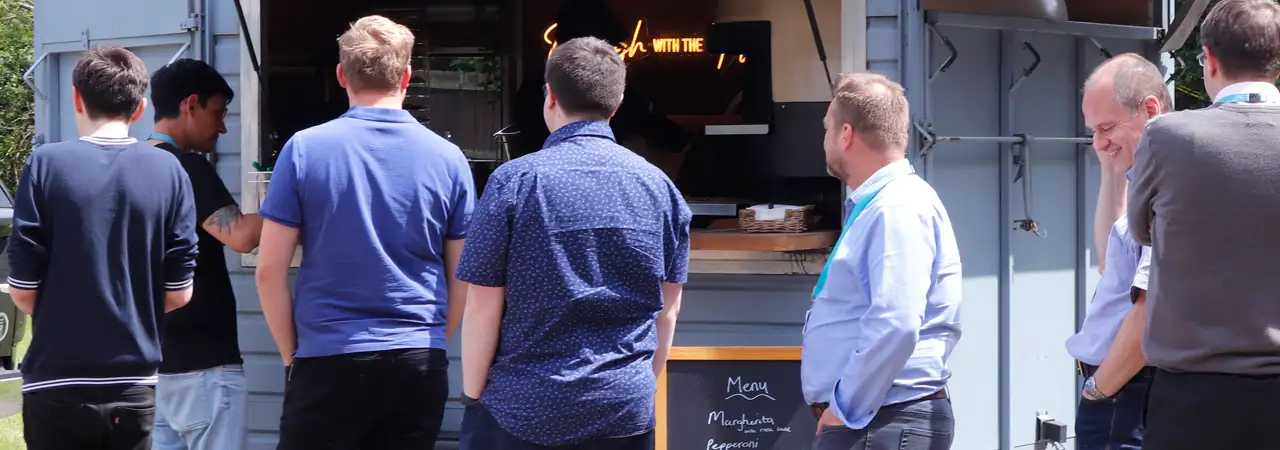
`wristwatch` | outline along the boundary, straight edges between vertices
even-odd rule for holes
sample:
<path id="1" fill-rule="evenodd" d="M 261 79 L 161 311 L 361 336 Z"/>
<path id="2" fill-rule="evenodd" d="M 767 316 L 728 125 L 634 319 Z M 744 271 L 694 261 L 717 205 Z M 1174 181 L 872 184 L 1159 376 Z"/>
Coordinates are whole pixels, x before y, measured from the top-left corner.
<path id="1" fill-rule="evenodd" d="M 1091 400 L 1104 400 L 1109 399 L 1112 397 L 1105 394 L 1097 388 L 1095 378 L 1091 376 L 1085 380 L 1083 391 L 1085 397 Z"/>

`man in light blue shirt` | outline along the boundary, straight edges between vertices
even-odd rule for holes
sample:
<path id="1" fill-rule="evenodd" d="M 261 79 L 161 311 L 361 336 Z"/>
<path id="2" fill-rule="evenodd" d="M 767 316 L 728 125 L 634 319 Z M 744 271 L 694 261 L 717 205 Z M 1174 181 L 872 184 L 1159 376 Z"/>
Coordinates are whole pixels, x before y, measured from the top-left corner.
<path id="1" fill-rule="evenodd" d="M 813 405 L 819 421 L 815 450 L 900 449 L 902 429 L 919 430 L 922 448 L 949 448 L 954 436 L 954 415 L 944 386 L 951 375 L 946 363 L 960 336 L 961 259 L 947 212 L 933 189 L 917 175 L 905 157 L 908 135 L 908 104 L 901 86 L 878 74 L 860 73 L 841 76 L 835 97 L 824 119 L 824 148 L 829 171 L 855 190 L 846 201 L 848 213 L 843 231 L 813 292 L 813 306 L 807 315 L 803 337 L 802 382 L 806 401 Z M 892 436 L 892 439 L 867 441 L 868 436 Z"/>
<path id="2" fill-rule="evenodd" d="M 1076 450 L 1137 449 L 1142 445 L 1144 405 L 1155 369 L 1147 367 L 1141 344 L 1145 317 L 1146 292 L 1151 256 L 1150 249 L 1136 242 L 1125 216 L 1128 176 L 1134 164 L 1135 155 L 1148 120 L 1172 109 L 1172 103 L 1159 68 L 1140 55 L 1130 53 L 1116 56 L 1099 65 L 1085 83 L 1082 110 L 1086 125 L 1094 131 L 1094 146 L 1102 168 L 1100 185 L 1094 221 L 1094 239 L 1101 276 L 1079 332 L 1068 339 L 1066 345 L 1068 353 L 1077 360 L 1077 371 L 1085 380 L 1075 419 Z"/>

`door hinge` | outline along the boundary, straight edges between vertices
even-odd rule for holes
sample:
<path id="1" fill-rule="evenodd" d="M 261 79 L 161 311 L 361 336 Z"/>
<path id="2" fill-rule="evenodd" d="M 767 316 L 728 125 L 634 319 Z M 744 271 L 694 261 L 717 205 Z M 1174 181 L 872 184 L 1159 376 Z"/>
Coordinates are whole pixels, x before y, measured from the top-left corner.
<path id="1" fill-rule="evenodd" d="M 180 29 L 187 32 L 198 31 L 201 29 L 201 15 L 198 13 L 191 13 L 189 17 L 182 21 L 180 25 Z"/>

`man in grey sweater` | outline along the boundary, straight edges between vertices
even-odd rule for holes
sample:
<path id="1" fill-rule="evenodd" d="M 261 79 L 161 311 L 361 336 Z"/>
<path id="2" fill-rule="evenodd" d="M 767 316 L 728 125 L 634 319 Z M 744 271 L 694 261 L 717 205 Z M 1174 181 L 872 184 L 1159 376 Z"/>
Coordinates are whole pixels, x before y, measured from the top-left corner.
<path id="1" fill-rule="evenodd" d="M 1280 6 L 1272 0 L 1223 0 L 1210 11 L 1202 25 L 1204 84 L 1216 103 L 1206 109 L 1168 114 L 1151 121 L 1137 152 L 1128 215 L 1136 240 L 1153 248 L 1147 304 L 1148 318 L 1143 344 L 1147 360 L 1158 368 L 1148 400 L 1144 447 L 1149 450 L 1277 448 L 1269 428 L 1280 422 L 1280 246 L 1280 110 L 1280 93 L 1273 84 L 1280 73 Z"/>

